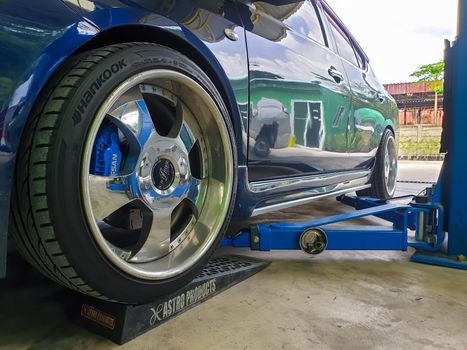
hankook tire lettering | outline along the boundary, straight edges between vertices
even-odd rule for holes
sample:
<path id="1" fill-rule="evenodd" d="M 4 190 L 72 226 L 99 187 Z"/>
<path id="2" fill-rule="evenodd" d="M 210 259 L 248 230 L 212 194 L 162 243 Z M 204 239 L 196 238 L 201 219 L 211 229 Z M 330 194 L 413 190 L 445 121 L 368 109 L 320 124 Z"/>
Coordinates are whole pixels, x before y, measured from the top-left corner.
<path id="1" fill-rule="evenodd" d="M 74 122 L 74 125 L 77 125 L 81 120 L 85 110 L 96 94 L 100 89 L 103 84 L 113 76 L 111 75 L 118 73 L 122 69 L 127 66 L 125 59 L 122 59 L 116 63 L 113 63 L 109 68 L 105 69 L 91 85 L 89 89 L 83 95 L 77 108 L 74 113 L 72 118 Z"/>

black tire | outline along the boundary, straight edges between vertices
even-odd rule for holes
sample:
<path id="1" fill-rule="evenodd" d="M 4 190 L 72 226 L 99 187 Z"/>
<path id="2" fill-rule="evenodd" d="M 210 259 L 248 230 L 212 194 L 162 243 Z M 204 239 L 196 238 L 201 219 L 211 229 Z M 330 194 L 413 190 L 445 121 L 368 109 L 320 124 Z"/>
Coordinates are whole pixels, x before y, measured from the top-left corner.
<path id="1" fill-rule="evenodd" d="M 226 107 L 214 84 L 202 70 L 190 59 L 169 48 L 149 43 L 128 43 L 109 46 L 84 53 L 72 58 L 47 86 L 28 122 L 17 158 L 15 189 L 12 200 L 12 233 L 24 257 L 42 273 L 56 282 L 80 292 L 94 297 L 127 303 L 142 303 L 171 292 L 188 283 L 200 272 L 219 245 L 231 217 L 237 184 L 236 175 L 237 162 L 236 149 L 233 145 L 233 182 L 229 209 L 221 229 L 214 242 L 197 263 L 189 269 L 174 277 L 164 280 L 146 280 L 135 278 L 113 265 L 101 251 L 93 238 L 84 212 L 81 193 L 80 171 L 84 141 L 95 114 L 102 102 L 122 81 L 141 71 L 160 68 L 175 70 L 190 77 L 203 87 L 217 104 L 229 132 L 231 145 L 235 144 L 232 124 Z M 88 103 L 80 117 L 73 113 L 82 102 L 83 95 L 105 70 L 112 72 L 102 83 L 98 93 Z M 120 64 L 118 71 L 108 70 L 124 59 L 125 65 Z"/>
<path id="2" fill-rule="evenodd" d="M 385 172 L 384 163 L 385 159 L 386 149 L 391 142 L 395 143 L 395 139 L 392 130 L 386 129 L 383 134 L 378 151 L 376 156 L 375 163 L 373 171 L 371 178 L 371 187 L 367 189 L 363 190 L 357 192 L 357 195 L 375 198 L 384 199 L 388 199 L 394 197 L 395 185 L 393 190 L 388 190 L 388 186 L 390 189 L 393 186 L 389 186 L 385 177 Z M 396 168 L 396 176 L 397 174 L 397 151 L 395 156 Z"/>

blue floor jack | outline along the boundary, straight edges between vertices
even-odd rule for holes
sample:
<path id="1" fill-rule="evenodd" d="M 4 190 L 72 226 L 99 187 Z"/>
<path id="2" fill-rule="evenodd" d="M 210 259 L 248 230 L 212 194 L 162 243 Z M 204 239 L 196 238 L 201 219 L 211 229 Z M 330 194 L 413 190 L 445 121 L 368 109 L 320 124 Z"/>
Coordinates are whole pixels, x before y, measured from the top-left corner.
<path id="1" fill-rule="evenodd" d="M 301 250 L 313 255 L 319 254 L 326 250 L 388 250 L 405 251 L 411 246 L 424 254 L 439 252 L 443 246 L 445 240 L 444 225 L 444 211 L 439 199 L 441 194 L 434 186 L 426 189 L 425 194 L 417 196 L 407 196 L 384 200 L 363 197 L 339 196 L 337 200 L 357 210 L 333 216 L 296 223 L 276 223 L 255 225 L 233 237 L 227 238 L 222 243 L 222 247 L 250 248 L 259 251 L 282 250 Z M 335 227 L 331 225 L 357 219 L 370 217 L 374 216 L 386 221 L 391 225 L 383 226 L 351 226 Z M 467 263 L 453 261 L 449 263 L 452 267 L 467 268 Z M 425 262 L 426 257 L 416 254 L 412 259 L 416 261 Z M 409 197 L 413 199 L 407 204 L 400 202 Z"/>
<path id="2" fill-rule="evenodd" d="M 411 260 L 417 262 L 438 265 L 467 270 L 467 226 L 463 226 L 461 232 L 466 237 L 463 242 L 465 250 L 459 250 L 457 245 L 455 251 L 449 248 L 446 229 L 453 228 L 451 220 L 450 225 L 445 223 L 446 213 L 443 203 L 442 187 L 446 164 L 450 164 L 447 159 L 437 184 L 427 188 L 422 195 L 406 196 L 383 200 L 371 198 L 344 195 L 336 199 L 342 203 L 352 207 L 357 210 L 333 216 L 295 223 L 276 223 L 252 225 L 249 230 L 242 231 L 236 236 L 225 238 L 221 247 L 248 248 L 261 251 L 282 250 L 300 250 L 313 255 L 319 254 L 326 250 L 384 250 L 405 251 L 410 247 L 416 250 Z M 331 225 L 368 217 L 376 217 L 385 220 L 389 225 L 381 226 L 333 226 Z M 452 230 L 448 238 L 452 239 Z"/>
<path id="3" fill-rule="evenodd" d="M 407 203 L 400 203 L 405 198 L 396 198 L 387 200 L 342 196 L 337 199 L 342 203 L 354 207 L 355 211 L 309 221 L 294 223 L 276 223 L 255 225 L 233 237 L 227 238 L 221 243 L 223 247 L 249 248 L 262 251 L 277 250 L 302 250 L 311 254 L 318 254 L 326 250 L 390 250 L 405 251 L 410 247 L 416 250 L 410 260 L 418 262 L 467 270 L 467 137 L 467 66 L 464 61 L 467 54 L 467 0 L 460 0 L 459 5 L 459 31 L 457 40 L 452 43 L 446 41 L 445 59 L 446 63 L 444 101 L 445 116 L 443 128 L 442 149 L 446 156 L 438 182 L 432 187 L 427 188 L 423 195 L 411 196 Z M 361 227 L 355 226 L 333 227 L 329 225 L 372 216 L 386 220 L 390 225 L 382 227 L 377 226 Z"/>

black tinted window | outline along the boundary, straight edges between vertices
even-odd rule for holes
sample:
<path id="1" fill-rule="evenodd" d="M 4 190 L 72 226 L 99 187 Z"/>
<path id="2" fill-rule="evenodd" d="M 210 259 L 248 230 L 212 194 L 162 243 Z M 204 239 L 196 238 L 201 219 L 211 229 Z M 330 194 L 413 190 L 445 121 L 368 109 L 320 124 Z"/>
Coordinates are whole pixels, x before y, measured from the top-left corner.
<path id="1" fill-rule="evenodd" d="M 311 0 L 307 0 L 298 4 L 294 4 L 295 8 L 290 12 L 294 12 L 285 22 L 290 28 L 299 33 L 310 38 L 315 41 L 325 46 L 325 41 L 320 22 L 318 15 L 313 4 Z"/>
<path id="2" fill-rule="evenodd" d="M 338 52 L 341 57 L 352 63 L 356 66 L 359 66 L 356 55 L 350 40 L 340 27 L 334 21 L 332 18 L 328 17 L 333 35 L 335 39 L 337 47 Z"/>

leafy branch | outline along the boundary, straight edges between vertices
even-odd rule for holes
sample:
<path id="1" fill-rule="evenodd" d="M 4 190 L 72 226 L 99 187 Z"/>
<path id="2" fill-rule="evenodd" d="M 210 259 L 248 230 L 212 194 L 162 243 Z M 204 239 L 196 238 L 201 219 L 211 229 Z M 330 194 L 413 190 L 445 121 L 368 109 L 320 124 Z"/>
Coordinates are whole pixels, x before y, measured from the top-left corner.
<path id="1" fill-rule="evenodd" d="M 409 76 L 416 78 L 418 78 L 417 82 L 418 84 L 427 83 L 427 86 L 431 89 L 437 94 L 442 94 L 444 91 L 444 72 L 445 64 L 443 60 L 438 62 L 421 66 L 414 72 Z"/>

